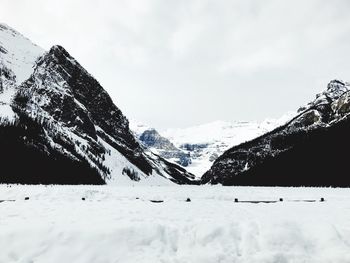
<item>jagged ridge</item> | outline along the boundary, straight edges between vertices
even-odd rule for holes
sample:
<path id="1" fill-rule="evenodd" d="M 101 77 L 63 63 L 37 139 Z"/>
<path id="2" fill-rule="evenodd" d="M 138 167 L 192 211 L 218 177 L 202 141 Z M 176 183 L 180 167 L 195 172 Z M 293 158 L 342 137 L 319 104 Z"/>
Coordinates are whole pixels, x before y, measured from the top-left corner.
<path id="1" fill-rule="evenodd" d="M 251 141 L 231 148 L 216 160 L 210 170 L 203 175 L 202 183 L 233 185 L 300 186 L 350 186 L 350 180 L 344 176 L 346 157 L 341 149 L 346 149 L 350 144 L 348 136 L 350 128 L 349 112 L 350 108 L 349 97 L 349 85 L 341 81 L 335 80 L 329 83 L 326 91 L 318 95 L 314 101 L 299 110 L 299 114 L 289 122 L 273 131 Z"/>
<path id="2" fill-rule="evenodd" d="M 0 142 L 0 156 L 6 157 L 10 150 L 9 145 L 16 144 L 21 152 L 15 162 L 24 163 L 28 168 L 25 175 L 22 170 L 16 169 L 12 172 L 0 177 L 0 182 L 35 183 L 90 183 L 97 184 L 113 182 L 118 183 L 125 176 L 132 181 L 138 181 L 149 178 L 166 182 L 172 181 L 176 183 L 193 183 L 193 176 L 177 165 L 167 162 L 160 157 L 149 153 L 137 142 L 130 131 L 127 119 L 115 105 L 107 93 L 95 79 L 61 46 L 54 46 L 35 61 L 32 73 L 27 80 L 21 82 L 15 81 L 17 74 L 11 69 L 12 62 L 7 65 L 1 64 L 1 87 L 0 95 L 4 94 L 4 85 L 12 94 L 7 97 L 6 106 L 11 106 L 14 116 L 4 118 L 0 118 L 0 132 L 5 136 Z M 24 41 L 22 36 L 11 29 L 1 27 L 0 31 L 13 32 L 11 36 L 19 37 Z M 45 173 L 38 172 L 38 161 L 41 157 Z M 57 171 L 47 171 L 50 166 L 57 167 Z M 9 130 L 15 130 L 13 137 L 8 135 Z M 37 166 L 27 165 L 29 159 Z M 8 46 L 2 46 L 2 50 L 10 50 Z M 32 131 L 28 126 L 38 127 Z M 5 60 L 0 53 L 0 61 Z M 30 152 L 33 156 L 27 156 Z"/>

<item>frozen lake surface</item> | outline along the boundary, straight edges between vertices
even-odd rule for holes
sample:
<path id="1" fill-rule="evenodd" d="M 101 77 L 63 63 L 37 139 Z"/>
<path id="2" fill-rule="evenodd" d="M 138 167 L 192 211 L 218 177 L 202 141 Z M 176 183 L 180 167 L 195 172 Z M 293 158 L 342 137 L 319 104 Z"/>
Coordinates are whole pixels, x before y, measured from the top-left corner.
<path id="1" fill-rule="evenodd" d="M 211 187 L 207 186 L 114 187 L 108 186 L 13 186 L 0 185 L 0 200 L 16 200 L 0 202 L 0 262 L 148 262 L 152 263 L 163 262 L 177 263 L 188 262 L 202 263 L 209 262 L 337 262 L 350 262 L 350 189 L 312 188 Z M 282 197 L 284 202 L 268 203 L 234 203 L 235 198 L 242 200 L 277 200 Z M 317 202 L 296 202 L 291 200 L 317 200 Z M 149 200 L 163 200 L 163 203 L 154 203 Z M 319 202 L 321 197 L 325 198 L 325 202 Z M 192 202 L 184 202 L 189 197 Z"/>

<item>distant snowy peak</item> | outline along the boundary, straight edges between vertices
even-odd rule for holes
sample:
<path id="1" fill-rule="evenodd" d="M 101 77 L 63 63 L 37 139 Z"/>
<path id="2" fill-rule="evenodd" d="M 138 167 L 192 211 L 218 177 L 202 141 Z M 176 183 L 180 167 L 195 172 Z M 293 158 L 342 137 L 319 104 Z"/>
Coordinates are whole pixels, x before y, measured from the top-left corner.
<path id="1" fill-rule="evenodd" d="M 146 124 L 140 122 L 134 119 L 130 119 L 129 122 L 129 126 L 132 132 L 134 133 L 135 137 L 139 137 L 144 131 L 148 130 L 153 129 L 152 127 Z"/>
<path id="2" fill-rule="evenodd" d="M 148 125 L 146 125 L 134 120 L 130 120 L 130 128 L 139 142 L 151 152 L 154 154 L 158 155 L 170 162 L 175 163 L 182 166 L 187 168 L 191 161 L 189 154 L 182 150 L 178 148 L 169 140 L 165 137 L 160 134 L 156 129 L 152 128 Z"/>
<path id="3" fill-rule="evenodd" d="M 209 143 L 219 142 L 224 140 L 233 145 L 242 142 L 242 140 L 248 139 L 257 135 L 257 133 L 263 133 L 270 130 L 292 118 L 296 114 L 291 112 L 278 119 L 268 119 L 261 122 L 253 121 L 245 121 L 229 122 L 220 120 L 204 124 L 186 128 L 168 129 L 162 132 L 163 135 L 171 140 L 177 146 L 190 143 L 194 144 Z"/>
<path id="4" fill-rule="evenodd" d="M 178 163 L 194 174 L 199 178 L 205 171 L 209 169 L 218 156 L 231 147 L 259 136 L 283 124 L 295 116 L 295 113 L 289 113 L 278 119 L 269 119 L 262 122 L 238 122 L 216 121 L 209 123 L 186 128 L 170 129 L 160 132 L 160 133 L 146 125 L 133 121 L 131 123 L 131 127 L 139 141 L 155 153 L 170 161 Z"/>
<path id="5" fill-rule="evenodd" d="M 16 79 L 17 84 L 21 83 L 28 78 L 33 71 L 33 68 L 38 57 L 39 57 L 45 52 L 42 48 L 33 43 L 28 39 L 18 32 L 7 25 L 0 22 L 0 61 L 8 68 L 14 72 Z"/>

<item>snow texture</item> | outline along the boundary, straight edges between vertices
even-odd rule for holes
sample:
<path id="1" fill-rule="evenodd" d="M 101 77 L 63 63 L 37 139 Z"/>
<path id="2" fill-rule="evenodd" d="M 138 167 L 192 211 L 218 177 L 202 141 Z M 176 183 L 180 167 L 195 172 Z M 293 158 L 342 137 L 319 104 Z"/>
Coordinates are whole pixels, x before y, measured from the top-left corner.
<path id="1" fill-rule="evenodd" d="M 33 73 L 33 68 L 38 57 L 44 54 L 44 50 L 38 46 L 33 43 L 28 39 L 7 25 L 0 22 L 0 60 L 5 66 L 13 71 L 16 77 L 17 84 L 21 84 L 25 80 Z"/>
<path id="2" fill-rule="evenodd" d="M 194 174 L 199 178 L 209 169 L 218 156 L 222 154 L 229 148 L 262 135 L 285 123 L 295 115 L 295 113 L 291 112 L 278 119 L 267 119 L 261 123 L 257 122 L 233 122 L 219 121 L 186 128 L 168 129 L 160 132 L 162 136 L 168 139 L 179 149 L 190 156 L 191 162 L 185 169 Z M 150 130 L 150 127 L 139 122 L 132 120 L 130 123 L 130 127 L 136 135 L 136 136 L 141 134 L 146 130 Z M 150 150 L 151 150 L 158 154 L 159 150 L 151 147 Z M 175 159 L 169 159 L 169 161 L 175 162 Z"/>
<path id="3" fill-rule="evenodd" d="M 12 120 L 15 118 L 15 114 L 12 109 L 10 105 L 10 102 L 14 95 L 16 90 L 11 88 L 7 88 L 7 87 L 1 92 L 0 93 L 0 118 L 11 120 Z"/>
<path id="4" fill-rule="evenodd" d="M 157 174 L 156 175 L 154 171 L 151 175 L 144 174 L 141 170 L 131 163 L 119 152 L 102 139 L 100 137 L 98 140 L 109 153 L 104 156 L 106 156 L 103 164 L 110 169 L 110 176 L 106 179 L 106 183 L 110 185 L 114 185 L 133 186 L 136 184 L 147 185 L 170 185 L 174 184 L 169 179 L 165 179 L 161 174 Z M 125 173 L 125 168 L 137 175 L 137 181 L 133 180 Z"/>
<path id="5" fill-rule="evenodd" d="M 350 193 L 349 189 L 313 188 L 270 188 L 198 186 L 163 187 L 63 186 L 13 186 L 0 185 L 0 199 L 17 200 L 0 202 L 0 263 L 33 262 L 37 263 L 50 262 L 133 262 L 205 263 L 260 262 L 331 262 L 335 263 L 350 262 Z M 234 198 L 241 200 L 277 200 L 282 197 L 284 202 L 267 204 L 235 203 Z M 292 200 L 314 199 L 318 200 L 323 196 L 326 202 L 296 202 Z M 163 203 L 153 203 L 149 200 L 163 200 Z M 189 197 L 192 202 L 184 202 Z"/>
<path id="6" fill-rule="evenodd" d="M 43 54 L 45 51 L 36 45 L 19 33 L 5 24 L 0 23 L 0 88 L 0 118 L 4 119 L 13 120 L 16 116 L 10 105 L 12 99 L 16 92 L 15 84 L 19 85 L 33 73 L 35 62 L 39 56 Z M 13 80 L 5 78 L 1 73 L 4 69 L 8 71 L 13 75 Z"/>

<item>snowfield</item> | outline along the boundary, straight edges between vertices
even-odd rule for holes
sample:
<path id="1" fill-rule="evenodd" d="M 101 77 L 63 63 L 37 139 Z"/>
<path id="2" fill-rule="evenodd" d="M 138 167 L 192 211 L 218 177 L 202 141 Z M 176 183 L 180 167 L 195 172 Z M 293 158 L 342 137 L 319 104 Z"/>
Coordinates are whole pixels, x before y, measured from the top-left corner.
<path id="1" fill-rule="evenodd" d="M 192 262 L 199 263 L 214 262 L 350 262 L 350 189 L 312 188 L 272 188 L 201 186 L 137 186 L 133 187 L 99 186 L 34 186 L 0 185 L 0 200 L 16 200 L 0 202 L 0 262 L 152 262 L 169 262 L 173 263 Z M 282 197 L 284 202 L 268 203 L 234 203 L 235 198 L 242 200 L 277 200 Z M 317 202 L 297 202 L 291 200 L 317 200 Z M 154 203 L 149 200 L 163 200 L 163 203 Z M 321 197 L 326 198 L 325 202 L 319 202 Z M 192 202 L 184 202 L 189 197 Z"/>

